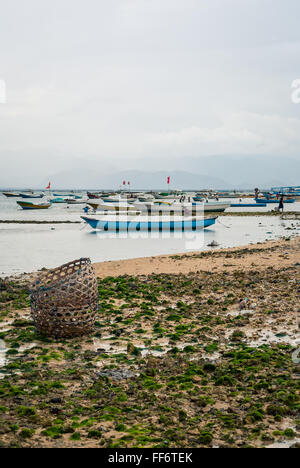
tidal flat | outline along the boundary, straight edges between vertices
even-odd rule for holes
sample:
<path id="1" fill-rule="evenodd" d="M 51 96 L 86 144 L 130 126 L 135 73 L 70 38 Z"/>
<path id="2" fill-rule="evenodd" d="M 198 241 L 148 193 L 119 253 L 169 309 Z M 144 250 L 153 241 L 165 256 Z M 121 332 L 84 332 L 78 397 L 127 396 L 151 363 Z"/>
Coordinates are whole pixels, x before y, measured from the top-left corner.
<path id="1" fill-rule="evenodd" d="M 149 447 L 161 448 L 176 447 L 264 447 L 281 445 L 299 447 L 300 409 L 299 397 L 300 365 L 296 356 L 299 345 L 299 264 L 300 243 L 298 237 L 246 248 L 178 256 L 156 258 L 155 265 L 167 263 L 170 272 L 156 270 L 142 274 L 126 274 L 126 263 L 109 275 L 105 273 L 105 265 L 95 265 L 98 275 L 99 309 L 94 333 L 87 337 L 56 341 L 37 335 L 30 316 L 29 277 L 0 280 L 0 447 L 100 447 L 104 448 Z M 128 272 L 132 270 L 132 261 L 127 260 Z"/>

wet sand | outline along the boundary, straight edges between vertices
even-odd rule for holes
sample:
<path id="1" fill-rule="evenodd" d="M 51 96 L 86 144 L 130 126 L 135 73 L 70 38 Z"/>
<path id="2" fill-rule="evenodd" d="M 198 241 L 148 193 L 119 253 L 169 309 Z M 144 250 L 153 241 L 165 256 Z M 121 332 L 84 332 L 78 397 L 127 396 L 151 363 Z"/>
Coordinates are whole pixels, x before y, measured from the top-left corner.
<path id="1" fill-rule="evenodd" d="M 285 268 L 300 260 L 300 236 L 290 240 L 271 241 L 249 246 L 226 249 L 219 249 L 215 247 L 209 252 L 198 252 L 133 259 L 118 261 L 103 262 L 94 264 L 95 271 L 99 278 L 103 278 L 107 276 L 131 275 L 136 276 L 140 275 L 161 274 L 180 274 L 196 273 L 199 271 L 214 272 L 231 271 L 238 270 L 245 271 L 253 269 L 280 268 Z"/>

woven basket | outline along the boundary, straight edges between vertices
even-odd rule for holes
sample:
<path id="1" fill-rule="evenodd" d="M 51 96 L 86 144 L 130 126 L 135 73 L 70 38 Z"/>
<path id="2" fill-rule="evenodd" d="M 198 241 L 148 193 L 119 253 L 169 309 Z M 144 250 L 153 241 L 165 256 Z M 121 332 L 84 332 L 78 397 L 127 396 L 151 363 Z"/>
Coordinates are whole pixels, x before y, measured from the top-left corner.
<path id="1" fill-rule="evenodd" d="M 97 279 L 89 258 L 82 258 L 77 260 L 40 274 L 37 280 L 33 285 L 31 291 L 31 313 L 37 330 L 40 334 L 55 338 L 67 338 L 85 335 L 92 332 L 94 328 L 95 316 L 98 309 L 98 292 Z"/>

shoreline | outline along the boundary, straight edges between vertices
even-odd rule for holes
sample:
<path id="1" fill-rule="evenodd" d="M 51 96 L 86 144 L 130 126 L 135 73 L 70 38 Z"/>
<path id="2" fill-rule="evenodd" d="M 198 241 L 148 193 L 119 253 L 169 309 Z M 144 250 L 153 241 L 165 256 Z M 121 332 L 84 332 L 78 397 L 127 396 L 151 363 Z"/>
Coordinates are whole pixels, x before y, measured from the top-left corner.
<path id="1" fill-rule="evenodd" d="M 233 271 L 239 269 L 243 271 L 256 268 L 266 269 L 271 267 L 276 269 L 291 266 L 295 263 L 296 258 L 300 259 L 300 236 L 290 238 L 284 238 L 277 241 L 267 241 L 255 244 L 221 249 L 213 248 L 209 251 L 192 252 L 177 254 L 171 254 L 112 261 L 100 262 L 93 264 L 98 278 L 104 278 L 108 276 L 114 277 L 124 275 L 130 275 L 134 276 L 156 274 L 183 274 L 196 273 L 199 271 L 207 271 L 220 272 L 226 269 L 226 271 Z"/>
<path id="2" fill-rule="evenodd" d="M 222 272 L 225 268 L 228 272 L 236 270 L 246 271 L 254 267 L 261 268 L 274 268 L 276 269 L 293 265 L 294 260 L 293 256 L 300 258 L 300 234 L 294 234 L 290 237 L 284 237 L 278 240 L 270 240 L 241 246 L 224 248 L 212 247 L 209 250 L 158 255 L 154 256 L 129 258 L 130 259 L 111 260 L 100 262 L 94 262 L 93 265 L 97 278 L 114 277 L 125 275 L 138 276 L 156 274 L 183 274 L 196 273 L 202 271 L 218 273 L 216 272 Z M 35 280 L 39 273 L 49 268 L 42 268 L 37 271 L 16 273 L 12 275 L 0 276 L 0 280 L 8 282 L 9 281 L 25 284 Z"/>
<path id="3" fill-rule="evenodd" d="M 255 211 L 255 212 L 248 211 L 234 212 L 213 213 L 208 213 L 204 216 L 212 216 L 216 215 L 218 217 L 249 217 L 270 216 L 281 217 L 282 215 L 280 212 L 272 210 L 267 212 L 259 212 Z M 82 224 L 85 222 L 78 220 L 79 221 L 65 220 L 26 220 L 22 219 L 18 220 L 0 220 L 0 224 Z M 284 216 L 292 217 L 289 219 L 300 219 L 300 212 L 294 211 L 287 211 L 283 213 L 283 217 Z M 101 216 L 100 212 L 98 215 Z M 78 214 L 81 215 L 81 213 Z"/>

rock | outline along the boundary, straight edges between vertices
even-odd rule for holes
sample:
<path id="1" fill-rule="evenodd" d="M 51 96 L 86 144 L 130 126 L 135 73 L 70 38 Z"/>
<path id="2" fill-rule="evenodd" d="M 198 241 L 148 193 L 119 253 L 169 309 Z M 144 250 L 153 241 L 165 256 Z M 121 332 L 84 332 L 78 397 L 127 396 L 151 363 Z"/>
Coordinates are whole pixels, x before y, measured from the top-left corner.
<path id="1" fill-rule="evenodd" d="M 100 372 L 96 372 L 99 377 L 107 377 L 111 378 L 115 380 L 123 380 L 128 379 L 134 377 L 134 374 L 130 371 L 126 369 L 107 369 L 105 370 Z"/>
<path id="2" fill-rule="evenodd" d="M 59 415 L 57 414 L 61 413 L 62 410 L 59 408 L 55 407 L 51 407 L 50 409 L 50 413 L 55 415 Z"/>
<path id="3" fill-rule="evenodd" d="M 62 403 L 62 399 L 58 397 L 56 398 L 52 398 L 49 402 L 49 403 L 54 404 L 60 404 Z"/>
<path id="4" fill-rule="evenodd" d="M 214 239 L 211 243 L 207 244 L 207 246 L 214 247 L 220 246 L 218 245 L 220 244 L 216 241 Z"/>

